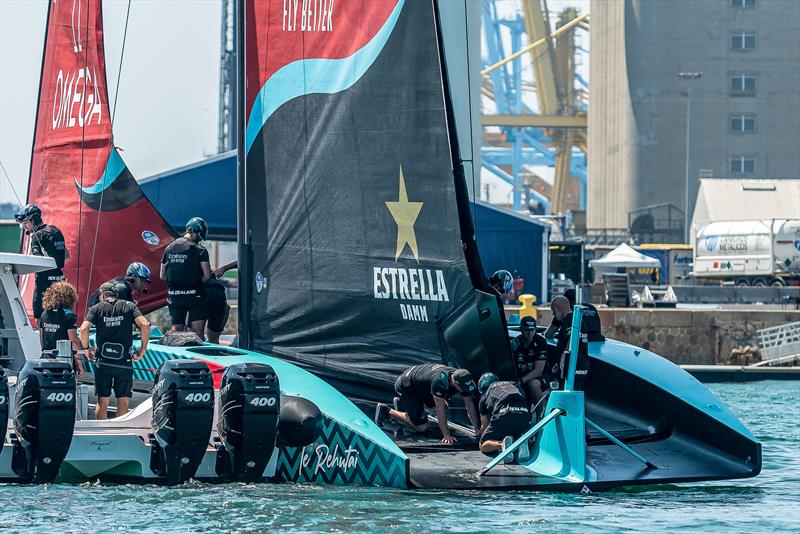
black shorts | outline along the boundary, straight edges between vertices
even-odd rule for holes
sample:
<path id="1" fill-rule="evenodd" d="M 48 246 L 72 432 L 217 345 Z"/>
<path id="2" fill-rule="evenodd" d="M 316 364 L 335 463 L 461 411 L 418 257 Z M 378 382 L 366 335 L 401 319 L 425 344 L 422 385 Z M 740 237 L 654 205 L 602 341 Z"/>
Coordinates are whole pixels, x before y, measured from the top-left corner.
<path id="1" fill-rule="evenodd" d="M 194 295 L 190 296 L 169 296 L 167 299 L 168 308 L 171 319 L 173 325 L 182 326 L 187 324 L 187 315 L 188 317 L 188 324 L 198 321 L 203 321 L 206 317 L 205 303 L 203 295 Z"/>
<path id="2" fill-rule="evenodd" d="M 211 286 L 206 288 L 205 303 L 205 317 L 207 320 L 207 329 L 213 332 L 221 332 L 223 331 L 228 319 L 230 308 L 227 302 L 227 296 L 224 288 L 220 286 Z"/>
<path id="3" fill-rule="evenodd" d="M 103 365 L 102 360 L 95 369 L 95 392 L 98 397 L 111 397 L 112 388 L 116 398 L 132 397 L 133 375 L 133 368 L 121 368 L 127 365 L 123 363 L 114 363 L 114 368 L 110 365 Z"/>
<path id="4" fill-rule="evenodd" d="M 507 413 L 496 418 L 493 416 L 488 426 L 481 436 L 480 443 L 487 441 L 502 441 L 507 436 L 512 436 L 515 440 L 521 436 L 531 428 L 531 416 L 527 411 Z"/>
<path id="5" fill-rule="evenodd" d="M 404 387 L 403 380 L 404 375 L 400 375 L 395 384 L 395 390 L 399 398 L 398 410 L 406 413 L 413 424 L 418 426 L 427 423 L 428 421 L 424 403 L 415 396 Z"/>

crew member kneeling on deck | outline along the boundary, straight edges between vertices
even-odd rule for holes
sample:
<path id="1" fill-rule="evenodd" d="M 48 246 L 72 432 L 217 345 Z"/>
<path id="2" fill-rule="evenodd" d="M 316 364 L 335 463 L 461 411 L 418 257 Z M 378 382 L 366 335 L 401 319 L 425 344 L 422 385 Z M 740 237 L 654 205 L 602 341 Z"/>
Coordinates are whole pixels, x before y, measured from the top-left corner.
<path id="1" fill-rule="evenodd" d="M 207 224 L 202 218 L 194 217 L 187 222 L 184 236 L 177 239 L 166 248 L 162 256 L 160 276 L 168 285 L 168 307 L 174 330 L 180 331 L 184 330 L 188 320 L 191 328 L 200 339 L 204 339 L 204 333 L 206 314 L 204 298 L 204 283 L 212 277 L 208 251 L 199 243 L 206 238 Z"/>
<path id="2" fill-rule="evenodd" d="M 127 413 L 133 385 L 133 371 L 132 362 L 140 360 L 146 350 L 150 332 L 150 325 L 133 302 L 117 299 L 116 288 L 111 284 L 104 284 L 101 288 L 103 299 L 88 310 L 86 317 L 80 328 L 80 336 L 82 344 L 91 358 L 97 362 L 95 369 L 95 387 L 97 398 L 96 416 L 98 420 L 107 419 L 107 411 L 112 389 L 117 399 L 117 417 Z M 133 337 L 132 329 L 134 325 L 141 331 L 141 348 L 131 356 Z M 89 329 L 96 325 L 96 340 L 97 354 L 89 345 Z"/>
<path id="3" fill-rule="evenodd" d="M 497 452 L 506 449 L 529 429 L 531 417 L 525 396 L 516 383 L 508 381 L 500 381 L 497 376 L 492 373 L 486 373 L 481 376 L 478 385 L 478 389 L 481 396 L 479 403 L 479 411 L 481 419 L 481 426 L 479 447 L 482 453 L 492 456 Z M 522 443 L 519 448 L 515 451 L 516 459 L 524 461 L 529 458 L 529 451 L 527 443 Z M 510 462 L 515 459 L 514 455 L 509 455 L 506 460 Z"/>
<path id="4" fill-rule="evenodd" d="M 65 261 L 68 257 L 64 236 L 56 226 L 44 224 L 40 208 L 34 204 L 27 204 L 15 214 L 15 220 L 20 223 L 24 230 L 30 237 L 30 251 L 32 255 L 50 257 L 55 260 L 56 265 L 54 269 L 36 272 L 32 306 L 33 316 L 38 322 L 43 312 L 42 298 L 44 293 L 53 283 L 64 279 L 63 269 Z"/>
<path id="5" fill-rule="evenodd" d="M 545 375 L 545 368 L 548 352 L 548 345 L 544 337 L 536 333 L 536 322 L 533 317 L 527 316 L 520 321 L 520 336 L 511 340 L 512 355 L 520 382 L 528 399 L 529 403 L 537 403 L 548 386 Z"/>
<path id="6" fill-rule="evenodd" d="M 385 404 L 379 403 L 376 407 L 375 421 L 380 426 L 389 417 L 419 432 L 425 432 L 429 426 L 425 407 L 435 407 L 439 427 L 442 434 L 442 443 L 451 444 L 457 441 L 450 432 L 447 419 L 448 400 L 459 392 L 463 397 L 464 404 L 468 415 L 476 431 L 480 428 L 474 397 L 477 389 L 473 377 L 467 370 L 454 368 L 436 364 L 421 364 L 408 369 L 396 380 L 395 387 L 397 395 L 394 410 Z"/>

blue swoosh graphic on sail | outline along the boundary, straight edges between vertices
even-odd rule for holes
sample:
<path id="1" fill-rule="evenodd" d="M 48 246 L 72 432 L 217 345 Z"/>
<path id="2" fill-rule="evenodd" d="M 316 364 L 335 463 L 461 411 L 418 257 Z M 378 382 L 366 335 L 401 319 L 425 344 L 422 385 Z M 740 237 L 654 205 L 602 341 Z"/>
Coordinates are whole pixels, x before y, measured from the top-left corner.
<path id="1" fill-rule="evenodd" d="M 297 97 L 306 94 L 320 93 L 331 94 L 346 90 L 358 81 L 374 62 L 390 36 L 404 4 L 405 0 L 399 0 L 381 28 L 365 46 L 348 57 L 336 59 L 323 58 L 303 59 L 287 64 L 272 75 L 260 90 L 253 104 L 246 128 L 246 153 L 248 153 L 255 139 L 269 118 L 280 106 Z"/>
<path id="2" fill-rule="evenodd" d="M 116 211 L 127 208 L 145 196 L 116 149 L 112 147 L 104 173 L 96 183 L 90 186 L 82 187 L 76 179 L 75 185 L 84 203 L 91 208 L 98 211 Z"/>

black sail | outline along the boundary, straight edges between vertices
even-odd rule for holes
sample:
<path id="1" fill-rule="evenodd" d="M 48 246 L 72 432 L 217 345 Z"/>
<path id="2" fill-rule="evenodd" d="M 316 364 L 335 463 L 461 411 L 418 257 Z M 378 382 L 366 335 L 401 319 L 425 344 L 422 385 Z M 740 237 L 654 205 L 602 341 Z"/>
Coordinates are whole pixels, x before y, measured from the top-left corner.
<path id="1" fill-rule="evenodd" d="M 329 44 L 349 37 L 336 20 L 356 21 L 345 10 L 358 11 L 359 4 L 338 0 L 333 5 L 331 41 L 320 45 L 301 40 L 301 58 L 294 59 L 282 39 L 297 37 L 278 30 L 275 11 L 246 2 L 246 62 L 259 61 L 258 69 L 247 63 L 247 94 L 246 166 L 241 187 L 241 237 L 242 346 L 281 357 L 324 377 L 352 396 L 374 399 L 390 398 L 395 378 L 410 365 L 440 361 L 467 368 L 476 374 L 491 370 L 509 378 L 513 375 L 500 305 L 486 285 L 474 243 L 463 172 L 454 160 L 448 128 L 448 103 L 433 2 L 426 0 L 388 1 L 383 13 L 368 14 L 374 29 L 357 51 L 345 57 Z M 303 78 L 299 94 L 283 94 L 296 73 Z M 265 65 L 272 49 L 288 58 L 278 65 Z M 270 80 L 281 76 L 283 85 L 271 90 Z"/>

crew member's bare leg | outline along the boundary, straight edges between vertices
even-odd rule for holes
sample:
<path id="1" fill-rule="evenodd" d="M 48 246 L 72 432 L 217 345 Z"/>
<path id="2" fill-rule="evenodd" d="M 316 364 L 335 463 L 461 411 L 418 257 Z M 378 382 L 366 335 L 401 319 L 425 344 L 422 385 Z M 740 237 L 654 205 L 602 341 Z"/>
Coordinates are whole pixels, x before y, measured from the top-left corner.
<path id="1" fill-rule="evenodd" d="M 125 414 L 129 411 L 129 397 L 122 397 L 117 399 L 117 410 L 116 415 L 117 417 L 121 416 Z"/>
<path id="2" fill-rule="evenodd" d="M 98 397 L 97 401 L 96 410 L 96 420 L 107 420 L 107 416 L 109 400 L 109 397 Z"/>
<path id="3" fill-rule="evenodd" d="M 408 427 L 420 433 L 426 432 L 428 428 L 428 423 L 426 422 L 419 425 L 414 424 L 411 420 L 407 413 L 399 411 L 394 409 L 390 409 L 389 414 L 391 418 Z"/>

